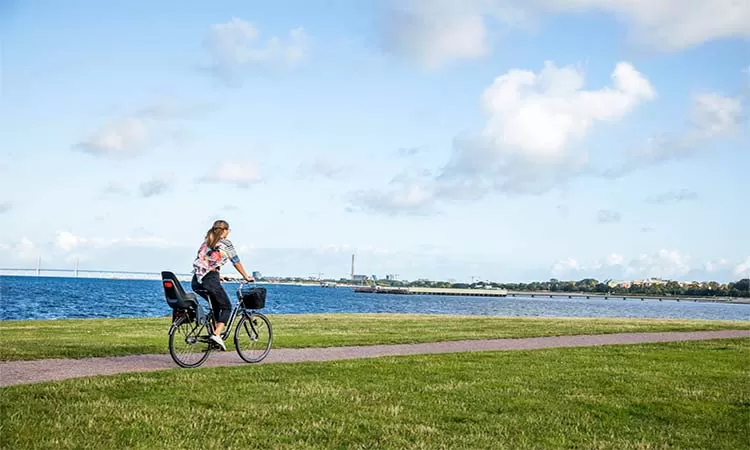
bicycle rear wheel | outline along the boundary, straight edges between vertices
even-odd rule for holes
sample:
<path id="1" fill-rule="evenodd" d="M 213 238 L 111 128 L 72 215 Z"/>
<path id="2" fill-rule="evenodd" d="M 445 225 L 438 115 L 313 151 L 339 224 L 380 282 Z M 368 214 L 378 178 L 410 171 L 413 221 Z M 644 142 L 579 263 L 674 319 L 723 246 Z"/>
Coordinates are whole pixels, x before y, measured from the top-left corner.
<path id="1" fill-rule="evenodd" d="M 169 349 L 171 357 L 180 367 L 187 368 L 192 368 L 200 366 L 208 358 L 210 351 L 210 347 L 208 339 L 209 333 L 205 323 L 199 323 L 196 321 L 190 321 L 185 317 L 179 317 L 172 325 L 169 332 Z"/>
<path id="2" fill-rule="evenodd" d="M 256 363 L 261 361 L 267 356 L 270 351 L 272 343 L 272 330 L 271 323 L 265 315 L 257 312 L 245 312 L 238 322 L 235 330 L 234 341 L 237 352 L 242 359 L 249 363 Z"/>

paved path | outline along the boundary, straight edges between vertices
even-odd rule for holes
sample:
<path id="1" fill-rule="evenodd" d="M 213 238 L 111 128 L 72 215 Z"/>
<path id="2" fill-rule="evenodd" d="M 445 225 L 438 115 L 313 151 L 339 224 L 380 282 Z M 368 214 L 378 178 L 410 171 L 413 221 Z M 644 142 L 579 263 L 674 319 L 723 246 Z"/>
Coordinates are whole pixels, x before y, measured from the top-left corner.
<path id="1" fill-rule="evenodd" d="M 386 356 L 482 351 L 517 350 L 665 342 L 734 338 L 750 338 L 750 330 L 723 330 L 719 331 L 634 333 L 484 340 L 467 340 L 430 343 L 295 349 L 273 349 L 265 360 L 259 364 L 339 360 L 359 358 L 372 358 Z M 129 372 L 143 372 L 178 368 L 167 353 L 113 357 L 2 362 L 0 366 L 0 387 L 14 385 Z M 232 349 L 227 352 L 213 352 L 202 367 L 231 366 L 246 365 Z"/>

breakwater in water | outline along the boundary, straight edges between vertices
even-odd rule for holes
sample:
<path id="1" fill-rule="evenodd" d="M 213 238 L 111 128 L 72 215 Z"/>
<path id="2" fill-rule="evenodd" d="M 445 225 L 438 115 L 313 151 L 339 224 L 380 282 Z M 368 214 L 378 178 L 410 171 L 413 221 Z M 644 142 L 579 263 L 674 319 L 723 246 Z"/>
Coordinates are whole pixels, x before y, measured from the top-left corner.
<path id="1" fill-rule="evenodd" d="M 408 295 L 436 295 L 459 296 L 494 297 L 507 297 L 507 291 L 500 289 L 471 289 L 449 288 L 433 288 L 411 287 L 385 287 L 375 286 L 373 287 L 356 287 L 352 290 L 357 293 L 393 294 Z"/>

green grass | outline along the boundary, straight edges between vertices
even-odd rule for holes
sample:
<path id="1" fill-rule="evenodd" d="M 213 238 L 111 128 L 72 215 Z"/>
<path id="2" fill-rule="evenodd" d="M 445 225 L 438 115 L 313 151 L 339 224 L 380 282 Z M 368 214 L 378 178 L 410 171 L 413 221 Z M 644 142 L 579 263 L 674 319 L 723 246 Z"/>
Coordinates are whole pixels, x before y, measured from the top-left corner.
<path id="1" fill-rule="evenodd" d="M 272 364 L 128 374 L 0 388 L 0 448 L 124 448 L 143 449 L 318 448 L 527 449 L 536 448 L 627 449 L 747 449 L 750 432 L 750 338 L 693 342 L 502 352 L 487 352 L 382 358 L 321 363 Z"/>
<path id="2" fill-rule="evenodd" d="M 750 329 L 750 321 L 713 321 L 645 319 L 535 318 L 505 318 L 501 317 L 398 314 L 306 314 L 302 315 L 270 315 L 274 333 L 274 348 L 300 348 L 380 344 L 415 343 L 451 340 L 615 333 L 620 332 L 716 330 L 723 329 Z M 0 321 L 0 360 L 27 360 L 49 358 L 73 358 L 158 353 L 167 353 L 167 334 L 170 324 L 169 318 L 152 318 L 148 319 L 88 319 L 68 320 Z"/>

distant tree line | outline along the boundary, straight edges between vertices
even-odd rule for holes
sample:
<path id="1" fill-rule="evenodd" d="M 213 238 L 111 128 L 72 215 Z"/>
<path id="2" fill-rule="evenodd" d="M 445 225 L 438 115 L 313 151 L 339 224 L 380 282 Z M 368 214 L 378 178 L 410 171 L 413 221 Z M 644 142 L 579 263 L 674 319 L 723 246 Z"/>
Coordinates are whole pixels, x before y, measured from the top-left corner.
<path id="1" fill-rule="evenodd" d="M 610 285 L 610 280 L 599 281 L 593 278 L 587 278 L 577 281 L 562 281 L 554 278 L 547 281 L 538 281 L 527 283 L 499 283 L 495 282 L 453 283 L 445 281 L 435 281 L 423 279 L 412 281 L 390 280 L 367 280 L 355 282 L 355 284 L 374 285 L 389 287 L 471 288 L 505 289 L 511 291 L 577 292 L 635 295 L 672 296 L 740 297 L 750 298 L 750 279 L 746 278 L 731 283 L 720 283 L 715 281 L 703 282 L 681 283 L 674 281 L 662 281 L 638 282 L 625 286 Z M 275 279 L 284 282 L 317 283 L 318 281 L 300 277 L 288 277 Z M 331 279 L 321 280 L 345 284 L 352 284 L 351 280 L 347 278 L 336 280 Z M 267 281 L 264 277 L 257 281 Z"/>
<path id="2" fill-rule="evenodd" d="M 388 280 L 379 280 L 373 284 L 384 286 L 422 287 L 449 288 L 495 288 L 513 291 L 581 292 L 619 294 L 639 294 L 661 296 L 697 296 L 720 297 L 750 297 L 750 279 L 745 278 L 738 281 L 723 284 L 715 281 L 705 282 L 680 283 L 676 281 L 652 282 L 631 284 L 627 287 L 623 286 L 611 286 L 607 280 L 601 282 L 591 277 L 577 281 L 563 281 L 552 279 L 548 281 L 525 283 L 503 283 L 489 282 L 467 283 L 452 283 L 441 281 L 420 280 L 407 282 Z"/>

